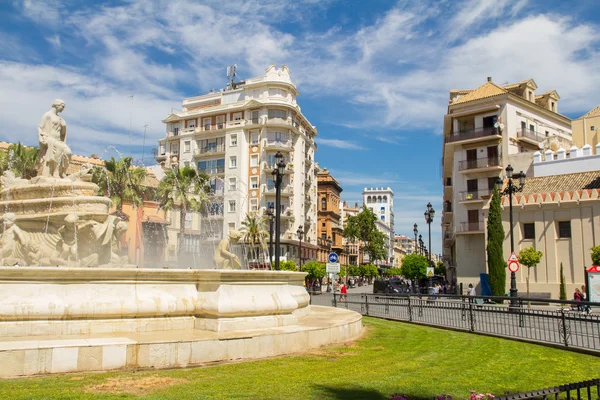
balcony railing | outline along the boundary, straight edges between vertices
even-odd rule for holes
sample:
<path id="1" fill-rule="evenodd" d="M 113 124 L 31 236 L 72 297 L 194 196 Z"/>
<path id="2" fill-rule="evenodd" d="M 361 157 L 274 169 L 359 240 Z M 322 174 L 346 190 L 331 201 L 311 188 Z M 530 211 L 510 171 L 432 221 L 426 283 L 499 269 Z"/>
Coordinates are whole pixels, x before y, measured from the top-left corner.
<path id="1" fill-rule="evenodd" d="M 480 200 L 485 198 L 489 198 L 492 194 L 493 193 L 493 189 L 482 189 L 480 190 L 463 191 L 459 193 L 460 198 L 460 202 L 461 201 Z"/>
<path id="2" fill-rule="evenodd" d="M 460 231 L 463 232 L 476 232 L 483 231 L 483 223 L 481 222 L 461 222 L 460 225 Z"/>
<path id="3" fill-rule="evenodd" d="M 481 158 L 468 160 L 464 160 L 459 162 L 459 171 L 483 168 L 500 166 L 500 161 L 498 157 L 484 157 L 486 158 Z"/>
<path id="4" fill-rule="evenodd" d="M 218 166 L 220 167 L 205 168 L 201 168 L 199 171 L 202 173 L 209 174 L 207 175 L 216 174 L 223 174 L 225 169 L 224 166 Z"/>
<path id="5" fill-rule="evenodd" d="M 281 188 L 281 194 L 287 195 L 291 195 L 293 191 L 293 190 L 291 186 L 285 186 Z M 275 194 L 276 192 L 275 186 L 266 186 L 264 190 L 264 193 L 267 194 Z"/>
<path id="6" fill-rule="evenodd" d="M 521 129 L 517 131 L 517 137 L 520 138 L 526 138 L 532 140 L 536 142 L 542 142 L 546 140 L 546 136 L 538 133 L 534 131 L 525 129 Z"/>
<path id="7" fill-rule="evenodd" d="M 271 141 L 267 140 L 264 144 L 265 148 L 280 149 L 291 149 L 292 147 L 292 142 L 291 140 L 285 141 L 280 141 L 274 140 L 276 141 Z"/>
<path id="8" fill-rule="evenodd" d="M 212 154 L 216 153 L 225 152 L 225 146 L 224 144 L 222 145 L 210 146 L 206 146 L 199 149 L 195 150 L 195 154 L 197 155 L 206 154 Z"/>
<path id="9" fill-rule="evenodd" d="M 497 128 L 491 127 L 487 127 L 485 128 L 480 128 L 468 130 L 465 130 L 453 133 L 445 137 L 445 142 L 448 143 L 461 141 L 474 139 L 497 135 L 501 135 L 501 132 Z"/>

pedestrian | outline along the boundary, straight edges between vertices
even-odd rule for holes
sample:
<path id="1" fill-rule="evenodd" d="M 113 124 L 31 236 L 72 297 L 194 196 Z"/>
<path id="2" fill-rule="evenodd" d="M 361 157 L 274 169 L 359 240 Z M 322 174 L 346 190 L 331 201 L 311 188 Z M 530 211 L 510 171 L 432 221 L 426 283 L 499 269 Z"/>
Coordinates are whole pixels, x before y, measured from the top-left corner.
<path id="1" fill-rule="evenodd" d="M 475 288 L 474 288 L 472 283 L 471 282 L 468 286 L 467 292 L 467 296 L 469 296 L 469 302 L 472 303 L 473 301 L 472 297 L 476 295 Z"/>
<path id="2" fill-rule="evenodd" d="M 581 288 L 582 301 L 584 302 L 588 302 L 591 301 L 587 298 L 586 293 L 586 289 L 585 285 L 582 285 Z M 591 312 L 591 307 L 588 306 L 590 305 L 585 304 L 583 308 L 585 309 L 582 311 L 585 311 L 589 313 Z"/>
<path id="3" fill-rule="evenodd" d="M 347 289 L 345 284 L 343 284 L 341 288 L 341 292 L 340 301 L 347 301 Z"/>
<path id="4" fill-rule="evenodd" d="M 575 291 L 573 297 L 574 301 L 578 302 L 582 302 L 584 301 L 584 297 L 582 293 L 579 288 L 575 288 Z M 579 311 L 583 311 L 583 307 L 581 305 L 577 305 L 577 310 Z"/>

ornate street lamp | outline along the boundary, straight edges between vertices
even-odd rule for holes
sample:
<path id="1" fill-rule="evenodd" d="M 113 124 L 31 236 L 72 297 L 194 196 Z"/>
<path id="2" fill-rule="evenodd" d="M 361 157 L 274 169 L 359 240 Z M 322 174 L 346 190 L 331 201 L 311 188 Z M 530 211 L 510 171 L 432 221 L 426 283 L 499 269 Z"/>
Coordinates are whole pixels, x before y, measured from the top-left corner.
<path id="1" fill-rule="evenodd" d="M 300 225 L 297 230 L 297 234 L 299 242 L 299 270 L 301 273 L 302 269 L 302 241 L 304 233 L 302 226 L 303 225 Z"/>
<path id="2" fill-rule="evenodd" d="M 414 250 L 415 254 L 418 254 L 418 250 L 417 246 L 418 244 L 417 240 L 418 230 L 418 226 L 415 222 L 413 229 L 414 237 L 415 235 L 414 247 L 413 252 Z"/>
<path id="3" fill-rule="evenodd" d="M 429 239 L 428 250 L 426 254 L 428 258 L 428 262 L 430 267 L 432 266 L 431 253 L 431 224 L 433 221 L 435 213 L 435 211 L 432 206 L 430 202 L 428 202 L 426 212 L 425 210 L 424 215 L 427 225 L 428 223 L 428 233 Z M 432 277 L 430 277 L 429 280 L 429 286 L 431 289 L 432 285 Z"/>
<path id="4" fill-rule="evenodd" d="M 267 216 L 269 221 L 269 254 L 270 268 L 273 268 L 273 226 L 275 217 L 274 210 L 274 206 L 275 205 L 271 204 L 268 209 L 266 213 Z"/>
<path id="5" fill-rule="evenodd" d="M 281 250 L 280 246 L 281 226 L 281 186 L 285 170 L 286 164 L 284 157 L 281 152 L 277 152 L 275 156 L 276 166 L 272 173 L 276 190 L 276 200 L 275 235 L 276 235 L 275 242 L 275 270 L 280 270 L 280 262 Z"/>
<path id="6" fill-rule="evenodd" d="M 419 248 L 419 254 L 422 255 L 423 255 L 423 249 L 424 243 L 422 239 L 422 235 L 420 233 L 419 235 L 419 240 L 418 238 Z"/>
<path id="7" fill-rule="evenodd" d="M 503 190 L 503 180 L 499 177 L 496 182 L 496 187 L 501 195 L 509 195 L 509 209 L 510 227 L 511 249 L 511 255 L 514 251 L 513 215 L 512 206 L 512 195 L 522 191 L 524 187 L 526 176 L 522 170 L 517 175 L 513 174 L 514 168 L 509 164 L 505 170 L 508 181 L 507 187 Z M 516 273 L 511 271 L 511 285 L 510 289 L 511 305 L 513 309 L 518 307 L 518 292 L 516 282 Z M 513 179 L 518 179 L 520 183 L 518 187 L 513 184 Z"/>

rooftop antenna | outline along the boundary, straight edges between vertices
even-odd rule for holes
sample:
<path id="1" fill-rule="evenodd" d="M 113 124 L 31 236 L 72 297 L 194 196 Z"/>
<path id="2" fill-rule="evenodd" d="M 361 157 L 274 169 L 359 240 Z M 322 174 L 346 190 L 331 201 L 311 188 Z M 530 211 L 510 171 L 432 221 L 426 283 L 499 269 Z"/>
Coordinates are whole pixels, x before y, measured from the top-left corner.
<path id="1" fill-rule="evenodd" d="M 131 95 L 127 97 L 131 98 L 130 118 L 129 131 L 129 144 L 130 150 L 131 152 L 132 136 L 132 118 L 133 108 L 134 94 Z"/>
<path id="2" fill-rule="evenodd" d="M 229 80 L 227 87 L 228 90 L 234 90 L 235 88 L 235 83 L 234 81 L 236 76 L 237 64 L 233 64 L 235 65 L 229 66 L 227 68 L 227 76 Z"/>

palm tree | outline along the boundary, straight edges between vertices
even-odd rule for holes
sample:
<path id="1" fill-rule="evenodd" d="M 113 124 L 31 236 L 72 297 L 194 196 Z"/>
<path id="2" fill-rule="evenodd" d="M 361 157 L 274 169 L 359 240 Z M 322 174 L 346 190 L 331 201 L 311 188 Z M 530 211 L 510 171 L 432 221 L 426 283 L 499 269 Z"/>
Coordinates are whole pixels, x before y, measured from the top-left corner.
<path id="1" fill-rule="evenodd" d="M 145 189 L 143 183 L 148 174 L 144 168 L 132 166 L 133 161 L 131 157 L 125 157 L 118 160 L 111 156 L 111 159 L 104 161 L 106 167 L 102 168 L 95 168 L 92 179 L 99 187 L 99 195 L 109 196 L 119 213 L 122 213 L 123 202 L 128 201 L 137 206 L 143 204 L 143 197 Z"/>
<path id="2" fill-rule="evenodd" d="M 201 212 L 205 211 L 209 203 L 208 196 L 210 189 L 208 182 L 208 177 L 204 174 L 198 174 L 194 168 L 190 167 L 179 168 L 177 165 L 171 169 L 167 170 L 157 189 L 157 200 L 159 203 L 159 207 L 167 211 L 179 208 L 180 212 L 180 228 L 178 248 L 178 253 L 182 253 L 184 242 L 185 226 L 186 216 L 188 212 Z"/>
<path id="3" fill-rule="evenodd" d="M 9 153 L 6 151 L 0 151 L 0 175 L 4 173 L 5 171 L 9 169 Z"/>
<path id="4" fill-rule="evenodd" d="M 38 157 L 39 149 L 36 147 L 26 147 L 19 142 L 16 144 L 9 145 L 8 152 L 9 156 L 8 166 L 14 173 L 17 178 L 30 179 L 37 175 L 36 167 L 38 162 Z"/>
<path id="5" fill-rule="evenodd" d="M 268 223 L 266 216 L 261 216 L 254 212 L 248 214 L 241 224 L 240 231 L 242 234 L 241 240 L 244 242 L 249 244 L 250 248 L 251 258 L 255 260 L 258 259 L 259 252 L 257 246 L 261 248 L 265 248 L 268 236 L 268 232 L 266 228 Z"/>

